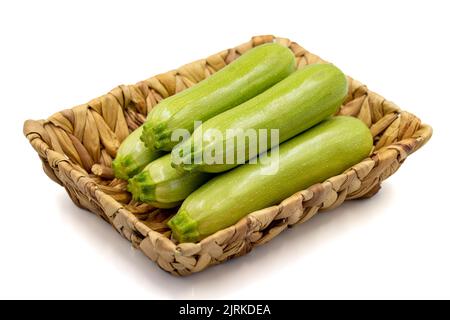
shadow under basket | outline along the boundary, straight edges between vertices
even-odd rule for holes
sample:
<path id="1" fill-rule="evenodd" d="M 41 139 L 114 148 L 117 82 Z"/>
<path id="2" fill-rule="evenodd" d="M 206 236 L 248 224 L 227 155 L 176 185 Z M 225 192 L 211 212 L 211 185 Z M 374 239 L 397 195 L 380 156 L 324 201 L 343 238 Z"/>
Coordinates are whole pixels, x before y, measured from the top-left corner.
<path id="1" fill-rule="evenodd" d="M 171 239 L 171 233 L 165 224 L 176 211 L 156 209 L 149 205 L 133 201 L 126 189 L 126 182 L 114 178 L 111 165 L 121 141 L 132 131 L 143 123 L 147 114 L 159 101 L 185 89 L 204 79 L 255 46 L 274 41 L 290 48 L 295 56 L 298 67 L 325 61 L 288 39 L 267 35 L 253 37 L 250 41 L 231 49 L 224 50 L 205 59 L 194 62 L 135 84 L 118 86 L 108 93 L 85 104 L 61 111 L 44 120 L 27 120 L 24 125 L 24 133 L 42 161 L 44 171 L 51 179 L 64 187 L 75 204 L 96 214 L 108 222 L 124 237 L 167 272 L 182 276 L 201 271 L 207 267 L 247 253 L 253 248 L 269 241 L 289 227 L 307 221 L 320 210 L 331 209 L 340 205 L 346 200 L 373 196 L 379 189 L 381 182 L 394 173 L 408 156 L 426 143 L 432 135 L 431 127 L 422 123 L 416 116 L 401 110 L 395 104 L 368 90 L 366 86 L 349 77 L 349 89 L 348 96 L 338 113 L 358 117 L 369 127 L 374 138 L 374 146 L 371 156 L 341 174 L 294 194 L 277 205 L 251 213 L 234 225 L 220 231 L 196 243 L 177 243 Z"/>

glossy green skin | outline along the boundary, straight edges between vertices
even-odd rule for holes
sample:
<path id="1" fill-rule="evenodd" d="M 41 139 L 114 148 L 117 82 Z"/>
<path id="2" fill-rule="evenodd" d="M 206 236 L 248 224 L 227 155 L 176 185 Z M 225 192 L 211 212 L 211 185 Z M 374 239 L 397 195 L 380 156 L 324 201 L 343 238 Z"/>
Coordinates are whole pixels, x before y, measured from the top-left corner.
<path id="1" fill-rule="evenodd" d="M 171 208 L 180 205 L 182 200 L 199 187 L 210 178 L 209 174 L 199 172 L 197 173 L 185 173 L 178 171 L 171 167 L 170 159 L 170 155 L 168 154 L 155 160 L 146 166 L 140 173 L 129 180 L 128 189 L 132 194 L 133 199 L 149 203 L 158 208 Z"/>
<path id="2" fill-rule="evenodd" d="M 232 225 L 249 213 L 278 203 L 289 196 L 314 184 L 319 183 L 342 172 L 367 157 L 372 149 L 372 136 L 365 124 L 356 118 L 340 116 L 325 121 L 302 134 L 282 144 L 279 149 L 279 171 L 274 175 L 264 175 L 261 171 L 269 164 L 246 164 L 214 178 L 191 194 L 183 203 L 177 214 L 168 222 L 176 239 L 182 242 L 195 242 L 217 231 Z"/>
<path id="3" fill-rule="evenodd" d="M 347 95 L 347 83 L 346 76 L 336 67 L 330 64 L 315 64 L 300 69 L 261 94 L 232 109 L 218 115 L 205 122 L 201 128 L 196 129 L 191 137 L 171 152 L 179 152 L 178 148 L 190 148 L 191 152 L 182 156 L 182 164 L 177 163 L 173 155 L 173 165 L 187 171 L 223 172 L 243 163 L 237 163 L 236 141 L 233 145 L 227 142 L 234 139 L 226 136 L 226 130 L 231 129 L 279 129 L 279 144 L 287 140 L 330 116 L 335 114 Z M 270 142 L 266 143 L 267 148 L 261 148 L 251 155 L 249 151 L 249 143 L 247 139 L 245 147 L 245 161 L 270 148 Z M 222 163 L 206 163 L 201 155 L 211 154 L 213 149 Z M 210 129 L 220 130 L 223 139 L 217 140 L 216 136 L 205 134 Z M 235 161 L 230 164 L 225 163 L 228 154 L 233 154 Z"/>
<path id="4" fill-rule="evenodd" d="M 143 130 L 143 126 L 141 126 L 135 130 L 121 143 L 116 156 L 112 163 L 113 170 L 116 177 L 122 179 L 127 180 L 137 174 L 149 163 L 163 154 L 163 153 L 147 148 L 140 139 Z"/>
<path id="5" fill-rule="evenodd" d="M 183 91 L 160 102 L 148 115 L 143 134 L 141 138 L 148 147 L 169 151 L 179 142 L 171 141 L 172 130 L 179 129 L 186 129 L 191 133 L 194 129 L 194 121 L 204 121 L 257 95 L 289 75 L 295 70 L 295 58 L 290 49 L 275 43 L 270 43 L 253 48 L 225 67 L 199 83 Z"/>

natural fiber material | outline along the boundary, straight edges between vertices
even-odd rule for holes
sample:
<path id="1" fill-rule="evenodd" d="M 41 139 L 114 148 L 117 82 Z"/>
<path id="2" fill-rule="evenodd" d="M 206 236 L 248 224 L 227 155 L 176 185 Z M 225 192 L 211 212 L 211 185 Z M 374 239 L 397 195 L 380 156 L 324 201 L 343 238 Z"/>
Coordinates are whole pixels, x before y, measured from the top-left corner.
<path id="1" fill-rule="evenodd" d="M 126 182 L 113 178 L 111 163 L 122 140 L 133 130 L 142 124 L 148 111 L 163 99 L 195 84 L 226 65 L 251 48 L 264 43 L 275 41 L 289 47 L 295 55 L 298 67 L 324 61 L 287 39 L 270 36 L 258 36 L 237 47 L 222 51 L 203 60 L 196 61 L 180 68 L 148 79 L 133 85 L 117 87 L 107 94 L 82 105 L 56 113 L 48 119 L 39 121 L 29 120 L 24 123 L 24 133 L 42 161 L 45 173 L 54 181 L 64 186 L 75 204 L 96 214 L 113 225 L 115 229 L 163 269 L 175 275 L 185 275 L 202 270 L 209 266 L 246 253 L 256 246 L 265 243 L 290 226 L 307 221 L 320 210 L 336 208 L 345 200 L 372 196 L 379 190 L 381 182 L 394 173 L 408 156 L 426 143 L 431 136 L 432 130 L 413 115 L 398 108 L 395 104 L 368 90 L 366 86 L 349 77 L 349 95 L 338 113 L 360 118 L 370 129 L 374 138 L 374 149 L 370 157 L 341 174 L 293 195 L 280 204 L 250 214 L 231 227 L 222 230 L 197 243 L 178 244 L 173 241 L 166 223 L 176 211 L 155 209 L 149 205 L 133 201 L 126 189 Z"/>

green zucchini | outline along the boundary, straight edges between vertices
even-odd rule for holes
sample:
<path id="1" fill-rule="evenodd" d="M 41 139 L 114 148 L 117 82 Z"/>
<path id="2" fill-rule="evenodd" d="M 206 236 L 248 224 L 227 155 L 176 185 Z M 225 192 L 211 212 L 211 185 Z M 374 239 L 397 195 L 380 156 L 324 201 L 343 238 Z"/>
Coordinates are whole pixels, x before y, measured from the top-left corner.
<path id="1" fill-rule="evenodd" d="M 325 121 L 281 145 L 278 150 L 278 162 L 274 156 L 274 162 L 266 161 L 260 161 L 256 164 L 246 164 L 216 177 L 209 181 L 186 198 L 176 215 L 168 223 L 175 238 L 181 242 L 195 242 L 217 231 L 225 228 L 235 223 L 249 213 L 278 203 L 296 192 L 323 181 L 342 172 L 362 160 L 369 155 L 372 148 L 372 137 L 370 131 L 363 122 L 356 118 L 343 116 L 338 116 Z M 278 165 L 278 172 L 271 175 L 264 171 L 273 164 Z M 273 156 L 274 148 L 267 154 Z"/>
<path id="2" fill-rule="evenodd" d="M 140 139 L 143 129 L 144 128 L 141 126 L 135 130 L 122 142 L 112 163 L 113 170 L 116 177 L 122 179 L 127 180 L 129 179 L 138 173 L 148 164 L 153 160 L 161 156 L 162 153 L 145 147 L 144 143 Z"/>
<path id="3" fill-rule="evenodd" d="M 161 102 L 150 112 L 144 125 L 144 130 L 141 138 L 149 148 L 170 151 L 179 141 L 172 141 L 172 132 L 177 129 L 184 129 L 191 133 L 194 129 L 195 121 L 204 121 L 253 97 L 262 92 L 295 71 L 295 59 L 293 54 L 288 48 L 276 43 L 270 43 L 256 47 L 245 53 L 233 62 L 201 82 L 175 95 L 165 99 Z"/>
<path id="4" fill-rule="evenodd" d="M 177 206 L 191 193 L 210 178 L 209 174 L 200 172 L 192 173 L 180 172 L 171 167 L 170 158 L 170 153 L 151 162 L 138 174 L 129 180 L 128 191 L 132 193 L 133 199 L 152 204 L 154 206 L 160 208 L 169 208 Z"/>
<path id="5" fill-rule="evenodd" d="M 271 142 L 270 138 L 274 129 L 278 129 L 278 138 L 280 143 L 311 127 L 335 113 L 341 105 L 347 94 L 347 81 L 345 75 L 336 67 L 330 64 L 313 64 L 305 67 L 297 71 L 264 92 L 234 108 L 220 114 L 208 120 L 195 130 L 192 136 L 172 150 L 172 165 L 187 171 L 221 172 L 228 170 L 270 149 Z M 261 128 L 266 130 L 267 138 L 261 135 L 266 141 L 260 145 L 259 136 L 255 132 L 253 142 L 248 138 L 238 140 L 235 135 L 229 134 L 230 130 L 245 132 L 249 129 L 259 133 Z M 219 135 L 210 133 L 218 131 Z M 248 147 L 252 143 L 252 150 Z M 238 159 L 238 148 L 240 155 Z"/>

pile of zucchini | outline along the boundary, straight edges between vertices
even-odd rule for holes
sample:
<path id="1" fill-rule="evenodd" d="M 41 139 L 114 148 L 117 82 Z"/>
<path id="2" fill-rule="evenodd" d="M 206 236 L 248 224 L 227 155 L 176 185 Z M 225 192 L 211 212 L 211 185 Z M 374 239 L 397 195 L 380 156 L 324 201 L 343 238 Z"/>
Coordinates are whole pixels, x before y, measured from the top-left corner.
<path id="1" fill-rule="evenodd" d="M 145 123 L 124 140 L 113 163 L 113 169 L 117 178 L 129 180 L 128 188 L 135 200 L 149 203 L 158 208 L 180 207 L 177 213 L 168 223 L 174 238 L 180 242 L 195 242 L 217 231 L 230 226 L 249 213 L 278 203 L 296 192 L 340 173 L 369 156 L 373 143 L 371 133 L 364 123 L 354 117 L 334 116 L 347 95 L 347 83 L 345 75 L 332 64 L 315 64 L 296 70 L 294 56 L 288 48 L 275 43 L 270 43 L 256 47 L 210 77 L 183 91 L 160 102 L 149 114 Z M 230 144 L 225 133 L 230 130 L 277 130 L 279 146 L 272 147 L 271 143 L 260 143 L 256 155 L 248 140 L 242 141 L 240 150 L 237 143 Z M 222 161 L 215 162 L 205 161 L 200 155 L 223 150 L 213 157 Z M 176 140 L 173 135 L 180 130 L 190 136 Z M 209 128 L 224 134 L 218 137 L 207 133 Z M 241 162 L 230 163 L 227 159 L 237 159 L 242 149 Z M 276 170 L 274 174 L 266 174 L 272 169 L 276 160 Z M 273 157 L 272 161 L 261 161 Z M 195 126 L 201 120 L 201 126 Z"/>

